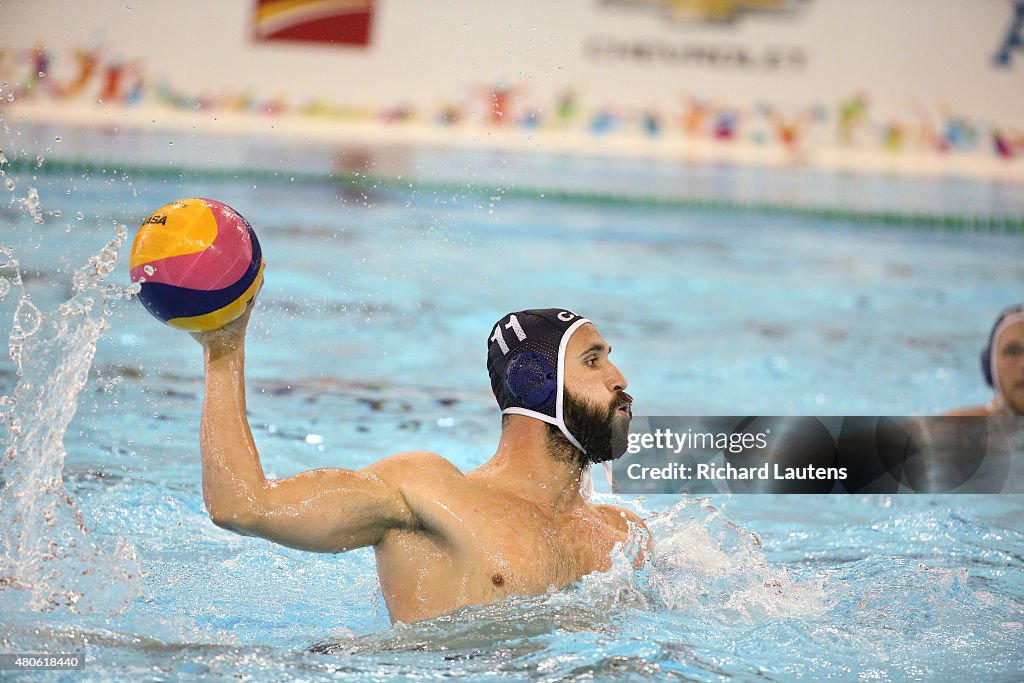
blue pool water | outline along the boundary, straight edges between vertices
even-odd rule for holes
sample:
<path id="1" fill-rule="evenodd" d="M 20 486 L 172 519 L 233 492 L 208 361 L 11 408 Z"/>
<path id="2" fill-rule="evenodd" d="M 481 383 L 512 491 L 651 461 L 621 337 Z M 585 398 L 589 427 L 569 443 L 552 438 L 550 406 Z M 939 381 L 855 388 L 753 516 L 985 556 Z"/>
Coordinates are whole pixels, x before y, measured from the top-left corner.
<path id="1" fill-rule="evenodd" d="M 269 477 L 320 467 L 360 467 L 391 453 L 424 447 L 469 470 L 492 454 L 500 426 L 483 368 L 488 327 L 506 310 L 559 305 L 588 315 L 612 344 L 640 414 L 928 414 L 987 400 L 976 357 L 996 310 L 1019 298 L 1024 238 L 1018 232 L 956 230 L 709 207 L 620 201 L 553 199 L 493 189 L 538 181 L 521 159 L 461 153 L 462 185 L 418 183 L 451 171 L 435 158 L 385 156 L 414 180 L 362 186 L 260 175 L 163 177 L 152 172 L 48 171 L 57 156 L 9 175 L 17 185 L 0 206 L 0 242 L 10 246 L 23 280 L 0 301 L 2 328 L 8 331 L 23 293 L 43 314 L 39 331 L 31 334 L 32 310 L 22 307 L 13 337 L 25 350 L 23 374 L 41 386 L 59 370 L 80 370 L 83 389 L 42 399 L 18 384 L 14 361 L 0 363 L 0 392 L 20 401 L 0 408 L 16 451 L 0 472 L 7 481 L 32 479 L 30 456 L 56 466 L 86 532 L 63 502 L 52 503 L 54 523 L 20 521 L 23 537 L 0 531 L 8 555 L 0 586 L 0 651 L 85 651 L 89 662 L 72 680 L 241 678 L 247 680 L 391 679 L 598 680 L 1020 680 L 1024 675 L 1024 501 L 1018 496 L 861 496 L 607 497 L 640 510 L 654 533 L 657 561 L 639 573 L 622 556 L 613 569 L 553 594 L 515 598 L 413 626 L 390 627 L 368 549 L 337 556 L 309 555 L 229 533 L 210 524 L 202 503 L 197 433 L 202 384 L 200 349 L 191 339 L 156 323 L 137 302 L 125 299 L 128 243 L 110 249 L 120 259 L 104 281 L 102 258 L 72 285 L 76 272 L 126 225 L 128 240 L 144 216 L 176 197 L 209 196 L 231 205 L 253 221 L 269 265 L 248 348 L 249 416 Z M 913 182 L 901 208 L 911 215 L 935 197 L 966 196 L 965 210 L 1022 216 L 1024 204 L 1013 189 L 983 193 L 975 184 Z M 636 179 L 671 192 L 678 172 L 605 161 L 571 163 L 572 177 Z M 239 141 L 189 139 L 175 146 L 176 164 L 213 146 L 232 163 L 271 154 Z M 75 550 L 15 567 L 15 551 L 43 538 Z M 780 187 L 769 172 L 717 170 L 727 187 Z M 24 428 L 57 425 L 77 397 L 77 411 L 61 438 Z M 316 166 L 343 153 L 300 150 L 288 158 Z M 39 191 L 39 224 L 23 200 L 30 186 Z M 143 145 L 136 156 L 148 166 L 168 160 Z M 10 521 L 18 509 L 6 498 L 0 517 Z M 84 150 L 102 158 L 106 145 Z M 49 334 L 60 343 L 36 347 Z"/>

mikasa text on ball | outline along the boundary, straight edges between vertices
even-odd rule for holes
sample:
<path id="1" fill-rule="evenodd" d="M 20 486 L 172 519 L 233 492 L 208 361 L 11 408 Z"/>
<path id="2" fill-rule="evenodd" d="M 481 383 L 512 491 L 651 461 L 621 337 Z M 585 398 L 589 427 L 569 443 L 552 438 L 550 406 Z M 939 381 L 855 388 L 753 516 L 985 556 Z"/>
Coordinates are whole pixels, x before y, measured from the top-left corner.
<path id="1" fill-rule="evenodd" d="M 173 202 L 157 210 L 142 225 L 133 243 L 130 258 L 131 281 L 141 285 L 138 297 L 150 313 L 170 326 L 189 331 L 209 331 L 223 326 L 240 316 L 262 285 L 264 264 L 261 249 L 254 231 L 244 218 L 228 206 L 212 199 L 190 198 Z"/>

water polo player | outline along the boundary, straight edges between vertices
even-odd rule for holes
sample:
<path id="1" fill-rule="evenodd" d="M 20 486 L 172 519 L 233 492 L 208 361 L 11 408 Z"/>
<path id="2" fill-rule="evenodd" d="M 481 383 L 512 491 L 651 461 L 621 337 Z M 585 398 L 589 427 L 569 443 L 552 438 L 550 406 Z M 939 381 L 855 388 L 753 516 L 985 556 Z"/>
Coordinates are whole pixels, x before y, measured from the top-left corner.
<path id="1" fill-rule="evenodd" d="M 193 333 L 204 347 L 206 386 L 201 425 L 204 498 L 211 518 L 218 526 L 304 550 L 335 553 L 366 546 L 375 548 L 379 579 L 392 621 L 410 622 L 439 616 L 465 605 L 488 603 L 512 594 L 535 594 L 566 586 L 590 572 L 608 570 L 615 544 L 627 541 L 631 531 L 647 536 L 642 522 L 632 511 L 588 502 L 580 492 L 581 477 L 591 463 L 610 460 L 624 453 L 632 400 L 624 391 L 627 381 L 609 358 L 610 347 L 590 321 L 563 309 L 522 311 L 501 318 L 489 335 L 487 365 L 494 393 L 503 414 L 501 436 L 494 456 L 477 469 L 463 473 L 440 455 L 419 450 L 395 455 L 360 470 L 320 469 L 273 481 L 265 478 L 246 416 L 243 345 L 251 307 L 239 319 L 218 330 Z M 638 566 L 650 548 L 649 538 L 636 559 Z"/>
<path id="2" fill-rule="evenodd" d="M 981 369 L 986 381 L 995 391 L 989 404 L 952 411 L 949 415 L 972 416 L 1024 415 L 1024 304 L 1005 308 L 998 317 L 989 336 L 988 345 L 981 351 Z"/>

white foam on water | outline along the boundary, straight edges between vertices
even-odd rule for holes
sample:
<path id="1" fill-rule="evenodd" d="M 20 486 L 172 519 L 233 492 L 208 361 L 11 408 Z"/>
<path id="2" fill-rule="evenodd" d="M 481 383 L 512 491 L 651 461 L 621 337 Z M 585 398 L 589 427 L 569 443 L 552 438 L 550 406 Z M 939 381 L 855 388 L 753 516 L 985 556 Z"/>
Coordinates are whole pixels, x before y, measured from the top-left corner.
<path id="1" fill-rule="evenodd" d="M 831 605 L 821 579 L 810 581 L 797 579 L 785 566 L 769 562 L 756 535 L 730 521 L 722 510 L 699 498 L 685 498 L 668 510 L 651 517 L 647 522 L 655 540 L 655 560 L 650 583 L 653 591 L 667 609 L 683 611 L 699 610 L 701 614 L 729 621 L 753 624 L 769 619 L 808 618 L 823 615 Z"/>

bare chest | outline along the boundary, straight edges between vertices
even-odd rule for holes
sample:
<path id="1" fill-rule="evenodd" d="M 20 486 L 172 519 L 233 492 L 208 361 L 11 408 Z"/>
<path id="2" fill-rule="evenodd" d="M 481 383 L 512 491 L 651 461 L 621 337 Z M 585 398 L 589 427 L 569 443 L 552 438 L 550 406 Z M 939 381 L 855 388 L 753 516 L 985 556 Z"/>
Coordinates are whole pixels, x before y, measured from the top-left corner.
<path id="1" fill-rule="evenodd" d="M 530 514 L 496 520 L 490 526 L 492 533 L 475 548 L 469 545 L 463 549 L 464 554 L 476 556 L 476 561 L 491 567 L 503 575 L 512 592 L 537 592 L 566 585 L 593 571 L 607 569 L 607 562 L 601 561 L 608 558 L 614 542 L 607 528 L 603 529 L 577 521 L 561 523 L 533 518 Z"/>
<path id="2" fill-rule="evenodd" d="M 463 605 L 491 602 L 515 594 L 536 594 L 563 587 L 594 571 L 606 571 L 610 566 L 614 544 L 625 539 L 626 533 L 586 507 L 570 515 L 545 515 L 535 506 L 500 500 L 463 500 L 438 503 L 436 510 L 420 508 L 427 529 L 395 533 L 377 551 L 379 576 L 393 617 L 418 619 L 446 612 Z"/>
<path id="3" fill-rule="evenodd" d="M 612 550 L 616 542 L 623 540 L 625 535 L 598 516 L 582 510 L 575 514 L 558 516 L 546 515 L 533 506 L 488 501 L 483 504 L 468 507 L 463 518 L 464 523 L 447 529 L 453 559 L 460 568 L 500 596 L 510 594 L 538 593 L 563 587 L 589 573 L 608 569 Z"/>

